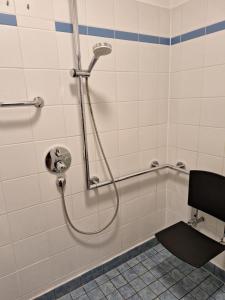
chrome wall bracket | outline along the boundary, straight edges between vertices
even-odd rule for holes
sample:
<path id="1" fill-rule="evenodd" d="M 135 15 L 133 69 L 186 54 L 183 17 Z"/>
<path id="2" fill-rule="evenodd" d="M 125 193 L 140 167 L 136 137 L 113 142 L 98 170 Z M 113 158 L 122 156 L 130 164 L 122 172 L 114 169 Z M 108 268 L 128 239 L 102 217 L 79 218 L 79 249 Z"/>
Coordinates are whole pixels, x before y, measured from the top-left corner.
<path id="1" fill-rule="evenodd" d="M 198 212 L 197 208 L 194 214 L 194 217 L 188 221 L 188 225 L 192 226 L 193 227 L 197 227 L 198 224 L 204 222 L 205 220 L 205 218 L 203 216 L 199 217 L 198 216 L 199 210 Z"/>
<path id="2" fill-rule="evenodd" d="M 86 71 L 88 70 L 83 70 L 73 69 L 70 71 L 72 77 L 74 78 L 79 77 L 88 77 L 90 76 L 90 72 Z"/>

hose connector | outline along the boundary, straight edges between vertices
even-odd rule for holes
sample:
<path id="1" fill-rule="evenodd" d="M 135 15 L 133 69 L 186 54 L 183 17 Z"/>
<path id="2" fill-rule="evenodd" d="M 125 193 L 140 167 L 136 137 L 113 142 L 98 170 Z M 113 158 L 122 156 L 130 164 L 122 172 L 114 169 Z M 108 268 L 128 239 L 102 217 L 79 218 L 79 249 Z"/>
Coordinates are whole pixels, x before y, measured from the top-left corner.
<path id="1" fill-rule="evenodd" d="M 59 176 L 58 178 L 57 176 L 57 179 L 56 183 L 59 188 L 64 189 L 66 184 L 66 178 L 63 176 Z"/>

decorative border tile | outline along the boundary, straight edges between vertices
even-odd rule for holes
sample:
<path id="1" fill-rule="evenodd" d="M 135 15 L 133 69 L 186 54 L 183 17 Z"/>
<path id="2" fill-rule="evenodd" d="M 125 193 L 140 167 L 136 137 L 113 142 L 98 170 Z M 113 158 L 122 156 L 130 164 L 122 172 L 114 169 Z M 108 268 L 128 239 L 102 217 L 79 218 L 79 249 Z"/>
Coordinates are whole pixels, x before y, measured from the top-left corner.
<path id="1" fill-rule="evenodd" d="M 17 20 L 15 15 L 6 14 L 2 13 L 0 13 L 0 24 L 2 25 L 17 26 Z"/>
<path id="2" fill-rule="evenodd" d="M 55 24 L 55 30 L 58 32 L 62 32 L 73 33 L 73 25 L 70 23 L 60 22 L 56 21 Z"/>

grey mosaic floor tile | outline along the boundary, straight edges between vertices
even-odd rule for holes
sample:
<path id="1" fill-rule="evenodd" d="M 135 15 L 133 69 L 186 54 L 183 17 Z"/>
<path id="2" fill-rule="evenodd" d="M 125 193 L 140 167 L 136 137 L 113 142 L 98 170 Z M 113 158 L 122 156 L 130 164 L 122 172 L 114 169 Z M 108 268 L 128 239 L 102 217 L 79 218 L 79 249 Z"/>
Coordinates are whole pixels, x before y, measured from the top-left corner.
<path id="1" fill-rule="evenodd" d="M 123 298 L 120 293 L 119 293 L 116 289 L 113 293 L 108 295 L 107 298 L 109 300 L 123 300 Z"/>
<path id="2" fill-rule="evenodd" d="M 209 298 L 208 294 L 204 291 L 202 290 L 198 287 L 194 289 L 191 293 L 191 294 L 195 299 L 200 300 L 205 300 Z"/>
<path id="3" fill-rule="evenodd" d="M 177 300 L 177 298 L 171 293 L 167 290 L 167 291 L 160 295 L 159 298 L 161 300 Z"/>
<path id="4" fill-rule="evenodd" d="M 139 255 L 135 258 L 140 262 L 141 262 L 147 259 L 148 257 L 144 254 L 146 253 L 143 253 Z"/>
<path id="5" fill-rule="evenodd" d="M 127 271 L 130 267 L 126 262 L 117 267 L 117 270 L 122 273 L 123 272 Z"/>
<path id="6" fill-rule="evenodd" d="M 138 277 L 137 276 L 137 275 L 132 268 L 130 269 L 129 269 L 126 271 L 122 273 L 123 277 L 129 282 Z"/>
<path id="7" fill-rule="evenodd" d="M 156 254 L 157 253 L 155 249 L 154 251 L 153 247 L 152 249 L 147 250 L 145 253 L 146 256 L 150 258 Z"/>
<path id="8" fill-rule="evenodd" d="M 127 284 L 127 282 L 123 276 L 122 275 L 118 275 L 120 276 L 117 276 L 111 279 L 111 281 L 113 284 L 117 289 L 121 287 L 122 286 Z"/>
<path id="9" fill-rule="evenodd" d="M 91 281 L 89 282 L 83 286 L 84 290 L 87 292 L 88 292 L 93 289 L 98 287 L 97 286 L 97 285 L 95 281 Z"/>
<path id="10" fill-rule="evenodd" d="M 96 300 L 100 300 L 106 297 L 104 295 L 100 288 L 96 288 L 92 290 L 88 293 L 87 294 L 90 299 Z"/>
<path id="11" fill-rule="evenodd" d="M 179 299 L 183 298 L 187 293 L 187 292 L 182 286 L 179 282 L 177 283 L 169 289 L 170 292 Z"/>
<path id="12" fill-rule="evenodd" d="M 159 279 L 162 284 L 168 289 L 172 286 L 175 285 L 176 281 L 174 279 L 170 274 L 167 274 L 165 275 Z"/>
<path id="13" fill-rule="evenodd" d="M 143 265 L 142 263 L 139 263 L 133 267 L 132 268 L 133 271 L 139 276 L 140 276 L 145 273 L 147 272 L 147 270 Z"/>
<path id="14" fill-rule="evenodd" d="M 151 289 L 157 296 L 161 294 L 166 291 L 166 287 L 159 281 L 156 281 L 149 285 L 149 286 Z"/>
<path id="15" fill-rule="evenodd" d="M 181 261 L 174 256 L 163 247 L 157 246 L 137 256 L 91 281 L 79 288 L 56 300 L 123 300 L 127 299 L 132 300 L 192 300 L 225 300 L 225 285 L 218 279 L 203 268 L 197 269 Z"/>
<path id="16" fill-rule="evenodd" d="M 109 279 L 111 279 L 119 275 L 120 274 L 118 270 L 116 268 L 114 269 L 113 269 L 107 272 L 106 275 Z"/>
<path id="17" fill-rule="evenodd" d="M 135 257 L 133 258 L 126 263 L 131 267 L 132 267 L 139 263 L 138 259 Z"/>
<path id="18" fill-rule="evenodd" d="M 128 299 L 130 300 L 141 300 L 141 297 L 137 294 L 133 295 L 133 296 Z"/>
<path id="19" fill-rule="evenodd" d="M 184 278 L 179 282 L 186 291 L 189 292 L 195 288 L 197 284 L 190 279 L 189 277 L 186 277 Z"/>
<path id="20" fill-rule="evenodd" d="M 220 288 L 220 289 L 216 291 L 216 293 L 212 295 L 212 299 L 217 300 L 225 300 L 225 290 L 224 292 L 222 288 Z"/>
<path id="21" fill-rule="evenodd" d="M 109 281 L 105 283 L 101 285 L 100 284 L 100 288 L 104 294 L 104 295 L 108 296 L 108 295 L 113 293 L 116 289 L 113 284 Z"/>
<path id="22" fill-rule="evenodd" d="M 85 289 L 84 291 L 83 287 L 81 287 L 75 290 L 70 293 L 73 300 L 79 299 L 79 297 L 85 294 Z"/>
<path id="23" fill-rule="evenodd" d="M 209 296 L 213 294 L 222 286 L 222 282 L 213 276 L 211 274 L 210 276 L 206 278 L 207 279 L 203 281 L 199 286 L 200 288 L 206 292 Z"/>
<path id="24" fill-rule="evenodd" d="M 108 281 L 110 279 L 104 274 L 100 276 L 95 279 L 95 281 L 96 281 L 98 285 L 100 285 Z"/>
<path id="25" fill-rule="evenodd" d="M 81 296 L 77 299 L 82 300 L 90 300 L 90 298 L 86 295 L 88 294 L 85 294 Z"/>
<path id="26" fill-rule="evenodd" d="M 157 255 L 152 256 L 151 260 L 152 259 L 156 264 L 159 264 L 163 262 L 166 258 L 161 255 L 160 253 L 155 254 Z"/>
<path id="27" fill-rule="evenodd" d="M 140 291 L 138 294 L 141 298 L 141 299 L 146 300 L 152 300 L 157 298 L 157 297 L 150 288 L 150 287 L 147 286 L 147 287 Z"/>
<path id="28" fill-rule="evenodd" d="M 158 265 L 154 266 L 156 267 L 153 267 L 150 271 L 155 277 L 159 279 L 160 278 L 166 274 L 167 272 L 162 268 Z"/>
<path id="29" fill-rule="evenodd" d="M 189 277 L 193 280 L 192 281 L 196 282 L 198 284 L 205 280 L 209 275 L 209 273 L 203 269 L 201 268 L 199 269 L 197 269 L 191 272 L 188 276 Z"/>
<path id="30" fill-rule="evenodd" d="M 142 262 L 143 265 L 149 270 L 156 266 L 156 263 L 151 259 L 149 258 L 143 261 Z"/>
<path id="31" fill-rule="evenodd" d="M 148 285 L 157 280 L 155 276 L 149 271 L 147 272 L 141 276 L 141 279 Z"/>
<path id="32" fill-rule="evenodd" d="M 174 269 L 172 270 L 168 273 L 176 282 L 177 282 L 184 278 L 184 274 L 179 271 L 180 270 Z"/>
<path id="33" fill-rule="evenodd" d="M 141 290 L 145 287 L 146 287 L 146 283 L 140 278 L 139 277 L 130 282 L 130 284 L 136 292 L 140 291 Z"/>
<path id="34" fill-rule="evenodd" d="M 72 300 L 72 298 L 70 294 L 66 294 L 68 295 L 65 295 L 57 299 L 58 300 Z"/>
<path id="35" fill-rule="evenodd" d="M 124 286 L 119 289 L 120 294 L 122 295 L 123 299 L 127 299 L 134 295 L 136 293 L 135 291 L 130 284 L 128 284 Z"/>
<path id="36" fill-rule="evenodd" d="M 190 294 L 188 294 L 181 299 L 182 300 L 197 300 Z"/>
<path id="37" fill-rule="evenodd" d="M 152 248 L 155 250 L 157 251 L 155 252 L 159 252 L 165 249 L 165 248 L 162 244 L 158 244 Z"/>

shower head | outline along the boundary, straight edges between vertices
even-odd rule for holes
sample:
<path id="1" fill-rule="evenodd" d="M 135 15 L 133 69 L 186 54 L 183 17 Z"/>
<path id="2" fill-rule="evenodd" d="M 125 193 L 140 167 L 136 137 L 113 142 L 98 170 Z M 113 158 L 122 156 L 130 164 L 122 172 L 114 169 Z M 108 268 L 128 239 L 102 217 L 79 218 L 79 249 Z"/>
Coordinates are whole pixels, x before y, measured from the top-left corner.
<path id="1" fill-rule="evenodd" d="M 104 56 L 110 54 L 112 52 L 112 48 L 111 44 L 107 43 L 98 43 L 93 47 L 93 51 L 95 58 L 99 58 L 100 56 Z"/>
<path id="2" fill-rule="evenodd" d="M 99 57 L 107 55 L 111 53 L 112 52 L 112 48 L 111 44 L 107 43 L 97 43 L 93 48 L 94 57 L 93 57 L 91 62 L 88 68 L 88 72 L 90 73 L 95 65 L 99 58 Z"/>

